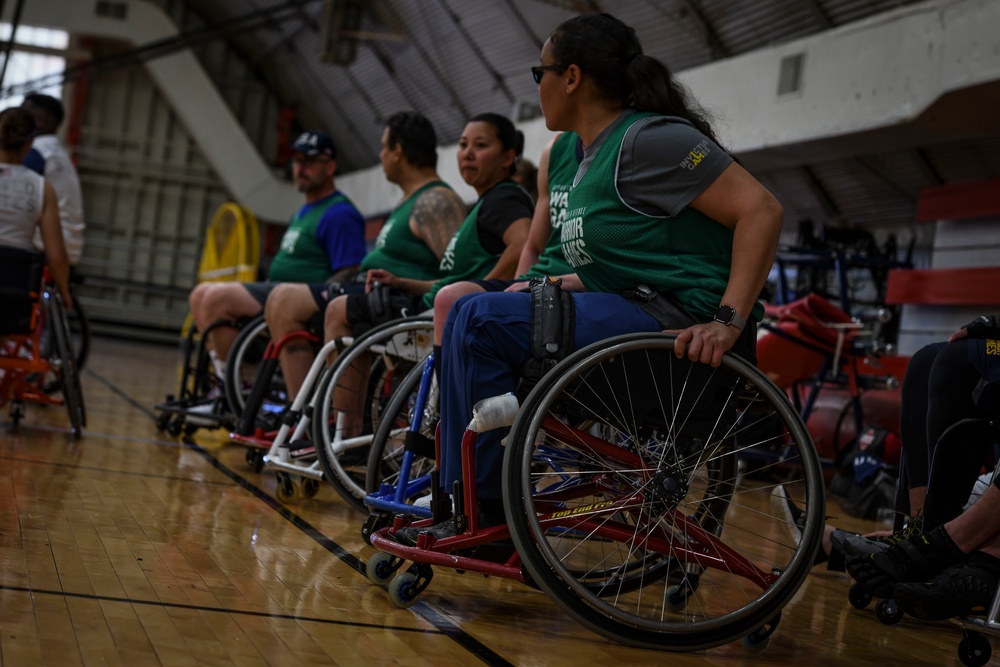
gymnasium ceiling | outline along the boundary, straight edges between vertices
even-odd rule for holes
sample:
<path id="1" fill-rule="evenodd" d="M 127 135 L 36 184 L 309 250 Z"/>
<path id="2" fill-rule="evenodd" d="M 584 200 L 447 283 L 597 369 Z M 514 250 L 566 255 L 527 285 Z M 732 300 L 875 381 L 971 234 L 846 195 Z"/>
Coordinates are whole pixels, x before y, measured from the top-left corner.
<path id="1" fill-rule="evenodd" d="M 544 37 L 561 21 L 580 12 L 609 11 L 636 28 L 646 52 L 664 61 L 676 72 L 802 38 L 918 2 L 910 0 L 150 0 L 168 9 L 197 15 L 213 39 L 224 39 L 248 61 L 284 105 L 294 108 L 300 126 L 325 129 L 338 140 L 341 173 L 375 165 L 384 118 L 401 109 L 416 109 L 432 120 L 443 145 L 455 143 L 468 116 L 494 110 L 524 120 L 537 113 L 537 89 L 527 69 L 537 62 Z M 905 137 L 854 136 L 852 140 L 795 147 L 781 155 L 743 155 L 747 167 L 779 198 L 785 208 L 787 230 L 802 218 L 845 225 L 862 225 L 876 231 L 911 226 L 922 187 L 1000 178 L 1000 130 L 995 122 L 1000 103 L 998 88 L 964 91 L 943 97 L 925 115 L 935 117 L 932 131 L 914 122 Z M 356 43 L 340 42 L 348 63 L 339 65 L 321 57 L 328 7 L 353 3 L 360 11 Z M 968 108 L 982 109 L 976 131 L 940 131 L 941 127 L 966 129 Z"/>
<path id="2" fill-rule="evenodd" d="M 362 2 L 360 30 L 373 38 L 358 41 L 349 65 L 331 64 L 320 59 L 326 3 L 322 0 L 183 0 L 209 24 L 222 27 L 242 17 L 256 16 L 255 29 L 239 31 L 229 38 L 234 46 L 257 64 L 265 80 L 296 108 L 302 125 L 324 127 L 337 137 L 344 168 L 350 170 L 375 165 L 382 120 L 395 111 L 408 108 L 420 111 L 433 121 L 443 144 L 455 142 L 468 116 L 489 109 L 525 118 L 535 109 L 537 90 L 528 72 L 548 32 L 561 21 L 579 12 L 609 11 L 636 28 L 646 51 L 679 71 L 807 36 L 914 3 L 914 0 L 386 0 Z M 921 139 L 918 133 L 907 147 L 867 152 L 864 142 L 849 150 L 815 150 L 798 164 L 781 165 L 749 156 L 747 166 L 783 201 L 790 226 L 800 218 L 890 228 L 912 221 L 921 187 L 1000 177 L 1000 133 L 964 140 Z M 939 106 L 944 109 L 960 109 L 967 100 L 954 99 Z"/>

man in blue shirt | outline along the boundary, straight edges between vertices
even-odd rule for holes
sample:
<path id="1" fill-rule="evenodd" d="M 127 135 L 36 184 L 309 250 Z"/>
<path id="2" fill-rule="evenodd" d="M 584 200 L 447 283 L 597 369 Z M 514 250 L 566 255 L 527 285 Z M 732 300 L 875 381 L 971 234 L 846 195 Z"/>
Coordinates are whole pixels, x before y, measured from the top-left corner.
<path id="1" fill-rule="evenodd" d="M 304 282 L 345 281 L 355 274 L 365 254 L 365 220 L 355 206 L 335 188 L 336 148 L 331 138 L 319 132 L 304 132 L 293 145 L 293 174 L 297 189 L 305 195 L 306 203 L 292 219 L 282 239 L 279 250 L 270 267 L 267 281 L 259 283 L 207 282 L 196 285 L 190 296 L 190 307 L 196 326 L 203 331 L 215 321 L 248 318 L 261 314 L 268 295 L 277 283 L 287 281 Z M 223 377 L 224 364 L 238 331 L 229 327 L 219 327 L 208 334 L 208 346 L 219 378 Z"/>

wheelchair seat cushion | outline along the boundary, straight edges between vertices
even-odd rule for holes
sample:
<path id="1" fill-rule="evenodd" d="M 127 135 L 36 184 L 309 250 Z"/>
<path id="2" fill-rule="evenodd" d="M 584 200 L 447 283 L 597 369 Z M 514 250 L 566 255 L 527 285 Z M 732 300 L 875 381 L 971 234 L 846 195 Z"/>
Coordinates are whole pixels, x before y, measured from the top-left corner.
<path id="1" fill-rule="evenodd" d="M 41 285 L 41 278 L 45 260 L 43 253 L 0 245 L 0 335 L 28 333 L 31 327 L 31 318 L 33 303 L 37 300 Z"/>

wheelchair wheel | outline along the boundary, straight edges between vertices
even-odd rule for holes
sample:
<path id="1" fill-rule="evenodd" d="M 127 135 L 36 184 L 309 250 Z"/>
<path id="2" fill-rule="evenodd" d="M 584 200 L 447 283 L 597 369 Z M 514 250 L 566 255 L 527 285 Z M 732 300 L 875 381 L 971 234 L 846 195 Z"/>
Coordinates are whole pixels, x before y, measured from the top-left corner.
<path id="1" fill-rule="evenodd" d="M 431 351 L 432 323 L 428 318 L 419 317 L 393 321 L 375 328 L 355 340 L 337 359 L 321 380 L 313 405 L 313 440 L 324 475 L 344 499 L 357 508 L 364 511 L 363 499 L 365 495 L 366 469 L 373 433 L 389 400 L 400 381 L 416 363 Z"/>
<path id="2" fill-rule="evenodd" d="M 48 323 L 52 331 L 53 345 L 53 370 L 57 377 L 61 387 L 73 435 L 78 438 L 82 436 L 82 430 L 86 423 L 86 418 L 83 394 L 76 362 L 76 353 L 73 348 L 67 315 L 60 295 L 53 291 L 47 293 Z"/>
<path id="3" fill-rule="evenodd" d="M 71 283 L 71 292 L 74 303 L 74 308 L 66 313 L 72 334 L 72 341 L 75 352 L 76 369 L 78 373 L 83 371 L 90 353 L 91 339 L 91 330 L 89 321 L 77 295 L 77 291 Z"/>
<path id="4" fill-rule="evenodd" d="M 596 633 L 629 645 L 679 651 L 702 650 L 774 628 L 781 611 L 806 577 L 820 544 L 825 507 L 819 461 L 809 434 L 784 393 L 752 365 L 728 353 L 719 369 L 673 356 L 673 335 L 630 334 L 601 342 L 574 353 L 549 372 L 525 399 L 508 439 L 503 469 L 505 510 L 515 545 L 532 580 L 569 614 Z M 798 540 L 787 530 L 783 512 L 771 506 L 771 491 L 780 483 L 807 517 Z M 754 471 L 742 476 L 744 466 Z"/>
<path id="5" fill-rule="evenodd" d="M 225 369 L 224 387 L 227 403 L 235 415 L 242 415 L 267 346 L 272 338 L 262 315 L 251 319 L 240 331 L 234 341 Z M 282 405 L 287 402 L 284 383 L 279 369 L 273 375 L 263 400 L 277 405 Z"/>
<path id="6" fill-rule="evenodd" d="M 417 396 L 425 364 L 416 364 L 402 381 L 384 411 L 373 438 L 367 463 L 365 489 L 368 494 L 377 492 L 382 484 L 399 485 L 405 441 L 412 425 Z M 418 426 L 420 435 L 433 445 L 434 433 L 438 421 L 437 398 L 431 398 L 423 411 Z M 412 483 L 419 478 L 426 477 L 435 466 L 435 460 L 431 451 L 429 456 L 415 453 L 408 475 L 408 482 Z M 430 488 L 421 486 L 420 493 L 427 492 Z"/>

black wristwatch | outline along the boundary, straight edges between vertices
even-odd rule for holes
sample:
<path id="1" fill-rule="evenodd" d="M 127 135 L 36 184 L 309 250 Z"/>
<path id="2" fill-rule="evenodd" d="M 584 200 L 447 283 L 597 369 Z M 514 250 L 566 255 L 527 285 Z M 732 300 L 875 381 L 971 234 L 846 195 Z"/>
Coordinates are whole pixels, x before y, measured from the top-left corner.
<path id="1" fill-rule="evenodd" d="M 726 305 L 721 305 L 716 312 L 714 316 L 714 321 L 718 322 L 727 326 L 731 325 L 741 330 L 745 327 L 746 323 L 745 318 L 741 317 L 732 306 Z"/>

